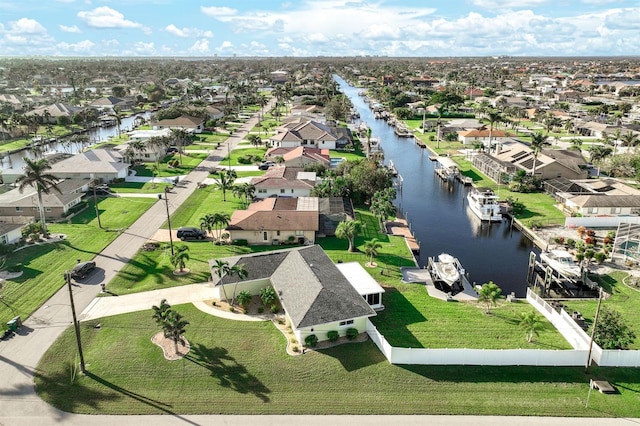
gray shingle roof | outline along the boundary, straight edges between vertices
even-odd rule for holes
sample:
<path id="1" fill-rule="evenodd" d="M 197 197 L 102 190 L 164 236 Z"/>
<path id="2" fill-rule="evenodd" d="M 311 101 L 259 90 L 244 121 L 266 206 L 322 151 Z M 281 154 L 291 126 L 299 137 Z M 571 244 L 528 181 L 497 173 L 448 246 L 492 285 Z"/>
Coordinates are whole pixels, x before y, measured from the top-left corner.
<path id="1" fill-rule="evenodd" d="M 225 259 L 231 264 L 244 264 L 248 272 L 248 276 L 244 281 L 250 281 L 270 277 L 271 284 L 278 294 L 282 305 L 289 316 L 295 328 L 306 327 L 367 316 L 374 316 L 375 312 L 355 289 L 325 253 L 320 246 L 314 245 L 263 253 L 252 254 Z M 221 283 L 230 284 L 235 283 L 235 277 L 223 276 Z M 219 284 L 219 278 L 213 273 L 213 285 Z M 210 261 L 210 265 L 214 265 L 215 261 Z"/>

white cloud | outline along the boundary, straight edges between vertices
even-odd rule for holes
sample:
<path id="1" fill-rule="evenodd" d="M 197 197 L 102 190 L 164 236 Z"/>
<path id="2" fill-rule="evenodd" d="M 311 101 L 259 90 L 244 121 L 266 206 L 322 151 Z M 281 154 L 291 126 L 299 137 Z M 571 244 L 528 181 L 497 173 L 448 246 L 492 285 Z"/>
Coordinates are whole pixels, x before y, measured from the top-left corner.
<path id="1" fill-rule="evenodd" d="M 102 29 L 109 28 L 139 28 L 146 32 L 150 31 L 141 24 L 125 19 L 124 15 L 116 10 L 106 6 L 102 6 L 89 11 L 81 11 L 76 15 L 90 27 Z"/>
<path id="2" fill-rule="evenodd" d="M 70 43 L 62 42 L 57 45 L 58 49 L 64 52 L 83 53 L 92 53 L 96 47 L 95 43 L 89 40 L 85 40 L 77 43 Z"/>
<path id="3" fill-rule="evenodd" d="M 7 32 L 15 35 L 20 34 L 44 34 L 48 31 L 37 21 L 33 19 L 27 18 L 21 18 L 20 20 L 14 21 L 9 22 Z"/>
<path id="4" fill-rule="evenodd" d="M 209 53 L 209 41 L 206 39 L 200 39 L 195 42 L 188 50 L 188 51 L 193 53 L 202 54 Z"/>
<path id="5" fill-rule="evenodd" d="M 182 38 L 193 37 L 197 37 L 212 38 L 214 35 L 212 31 L 207 30 L 203 30 L 196 28 L 189 28 L 185 27 L 183 28 L 179 28 L 173 24 L 167 25 L 164 30 L 174 35 Z"/>
<path id="6" fill-rule="evenodd" d="M 70 26 L 66 26 L 61 24 L 59 27 L 63 32 L 72 33 L 81 33 L 81 31 L 76 25 Z"/>
<path id="7" fill-rule="evenodd" d="M 527 7 L 531 7 L 540 6 L 549 3 L 554 3 L 550 0 L 472 0 L 470 4 L 483 8 L 495 11 L 495 10 L 514 9 L 522 9 Z"/>
<path id="8" fill-rule="evenodd" d="M 226 17 L 236 15 L 238 11 L 235 9 L 227 7 L 221 7 L 209 6 L 211 7 L 204 6 L 200 7 L 201 12 L 208 16 L 216 18 L 217 17 Z"/>

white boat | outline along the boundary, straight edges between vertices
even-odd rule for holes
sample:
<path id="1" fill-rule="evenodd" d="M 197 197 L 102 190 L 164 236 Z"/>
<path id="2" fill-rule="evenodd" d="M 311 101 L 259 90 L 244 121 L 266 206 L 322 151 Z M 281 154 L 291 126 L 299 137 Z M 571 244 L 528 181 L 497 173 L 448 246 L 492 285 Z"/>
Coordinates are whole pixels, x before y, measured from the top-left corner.
<path id="1" fill-rule="evenodd" d="M 467 195 L 468 204 L 473 213 L 483 221 L 502 221 L 502 216 L 498 202 L 498 196 L 489 188 L 472 188 Z"/>
<path id="2" fill-rule="evenodd" d="M 456 258 L 446 253 L 443 253 L 438 256 L 438 260 L 433 262 L 434 271 L 437 279 L 439 279 L 447 284 L 451 286 L 460 280 L 461 274 L 459 264 Z"/>
<path id="3" fill-rule="evenodd" d="M 579 264 L 575 262 L 572 254 L 565 250 L 556 249 L 543 252 L 540 255 L 541 261 L 549 266 L 556 271 L 568 278 L 580 278 L 582 272 Z"/>

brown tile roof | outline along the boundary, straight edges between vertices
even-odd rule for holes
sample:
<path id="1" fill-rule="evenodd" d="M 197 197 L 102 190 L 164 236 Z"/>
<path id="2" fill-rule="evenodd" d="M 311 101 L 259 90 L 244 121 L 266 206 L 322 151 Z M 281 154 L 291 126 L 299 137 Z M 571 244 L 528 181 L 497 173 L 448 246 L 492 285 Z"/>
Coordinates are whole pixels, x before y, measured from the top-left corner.
<path id="1" fill-rule="evenodd" d="M 317 231 L 319 224 L 319 216 L 317 212 L 307 211 L 266 211 L 236 210 L 233 214 L 226 230 L 279 230 L 283 231 L 290 230 Z"/>

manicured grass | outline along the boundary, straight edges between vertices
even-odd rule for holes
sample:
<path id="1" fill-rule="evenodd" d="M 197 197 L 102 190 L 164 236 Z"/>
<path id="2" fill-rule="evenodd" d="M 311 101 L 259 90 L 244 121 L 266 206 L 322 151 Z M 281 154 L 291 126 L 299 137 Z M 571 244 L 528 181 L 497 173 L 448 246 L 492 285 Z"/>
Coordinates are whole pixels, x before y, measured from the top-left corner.
<path id="1" fill-rule="evenodd" d="M 366 158 L 366 156 L 363 152 L 359 151 L 352 152 L 342 151 L 331 150 L 329 155 L 333 158 L 343 158 L 347 161 L 355 161 L 360 160 Z"/>
<path id="2" fill-rule="evenodd" d="M 250 165 L 254 163 L 241 163 L 237 160 L 241 157 L 250 155 L 259 157 L 261 159 L 263 158 L 268 148 L 264 147 L 258 148 L 253 147 L 251 148 L 234 149 L 230 152 L 231 162 L 230 161 L 231 166 L 235 166 Z M 225 156 L 221 161 L 220 159 L 220 164 L 229 164 L 229 156 Z"/>
<path id="3" fill-rule="evenodd" d="M 630 347 L 630 349 L 640 350 L 640 311 L 638 308 L 640 305 L 640 290 L 624 283 L 627 281 L 627 273 L 622 271 L 617 271 L 610 274 L 591 278 L 598 282 L 607 293 L 611 296 L 603 300 L 601 307 L 607 307 L 615 310 L 621 313 L 625 322 L 636 335 L 635 341 Z M 569 300 L 563 302 L 567 307 L 564 309 L 569 313 L 576 311 L 580 312 L 588 323 L 592 325 L 597 307 L 597 300 Z"/>
<path id="4" fill-rule="evenodd" d="M 234 211 L 242 208 L 241 200 L 235 197 L 231 191 L 227 189 L 226 196 L 226 202 L 223 202 L 222 190 L 217 189 L 212 184 L 204 188 L 195 190 L 176 210 L 171 217 L 171 223 L 173 228 L 177 228 L 181 226 L 192 226 L 199 227 L 201 218 L 210 213 L 227 213 L 230 217 Z M 169 228 L 166 222 L 163 228 Z"/>
<path id="5" fill-rule="evenodd" d="M 161 182 L 122 182 L 120 183 L 113 183 L 108 186 L 112 192 L 119 193 L 164 193 L 164 188 L 172 185 Z"/>
<path id="6" fill-rule="evenodd" d="M 269 322 L 245 322 L 226 320 L 207 315 L 188 305 L 174 306 L 190 323 L 185 334 L 191 345 L 191 352 L 181 361 L 165 361 L 161 350 L 150 341 L 159 328 L 153 323 L 151 310 L 106 318 L 82 324 L 83 349 L 89 373 L 71 380 L 72 365 L 78 361 L 73 331 L 70 327 L 42 358 L 35 374 L 37 391 L 45 401 L 65 411 L 94 414 L 350 414 L 443 414 L 610 417 L 639 417 L 640 369 L 627 368 L 613 369 L 591 368 L 591 375 L 578 368 L 440 366 L 405 366 L 389 364 L 372 342 L 348 344 L 295 357 L 285 355 L 285 337 Z M 589 408 L 585 408 L 589 379 L 595 377 L 610 380 L 620 392 L 614 396 L 591 392 Z"/>
<path id="7" fill-rule="evenodd" d="M 377 219 L 367 210 L 357 207 L 356 216 L 364 225 L 362 234 L 354 240 L 359 253 L 347 253 L 348 241 L 335 238 L 320 239 L 319 243 L 333 260 L 342 262 L 357 261 L 364 266 L 369 259 L 364 252 L 364 243 L 376 237 L 383 245 L 374 261 L 379 264 L 377 269 L 366 268 L 385 289 L 383 300 L 386 309 L 371 320 L 393 346 L 404 347 L 502 349 L 528 348 L 533 349 L 573 349 L 550 323 L 542 318 L 543 324 L 540 334 L 532 344 L 526 343 L 525 334 L 519 326 L 521 313 L 535 310 L 527 302 L 512 303 L 500 302 L 489 315 L 484 313 L 484 305 L 472 302 L 451 303 L 432 298 L 428 295 L 424 284 L 402 284 L 400 266 L 415 266 L 403 237 L 380 234 Z"/>
<path id="8" fill-rule="evenodd" d="M 169 243 L 163 243 L 160 249 L 151 252 L 139 251 L 109 283 L 107 287 L 111 293 L 121 295 L 197 283 L 210 281 L 211 273 L 208 264 L 209 259 L 226 257 L 255 252 L 274 250 L 274 246 L 251 246 L 215 245 L 208 241 L 193 241 L 183 242 L 177 239 L 174 243 L 174 248 L 184 245 L 189 247 L 189 259 L 186 263 L 186 267 L 191 270 L 189 274 L 178 276 L 173 274 L 174 267 L 170 264 L 170 248 Z"/>
<path id="9" fill-rule="evenodd" d="M 207 154 L 193 153 L 184 153 L 182 156 L 182 164 L 174 168 L 168 166 L 167 162 L 174 158 L 179 159 L 179 155 L 167 155 L 160 164 L 160 166 L 157 177 L 167 177 L 185 175 L 192 171 L 196 167 L 205 159 L 207 158 Z M 149 177 L 153 176 L 153 167 L 155 163 L 144 163 L 134 167 L 137 176 L 142 176 Z"/>
<path id="10" fill-rule="evenodd" d="M 65 284 L 63 277 L 65 271 L 72 268 L 78 258 L 83 261 L 92 259 L 119 235 L 117 232 L 108 232 L 98 228 L 93 205 L 74 218 L 71 224 L 48 224 L 49 232 L 66 234 L 66 239 L 56 243 L 29 246 L 7 256 L 7 268 L 20 264 L 23 273 L 20 277 L 5 281 L 2 292 L 2 303 L 0 303 L 0 325 L 19 314 L 24 320 Z M 137 200 L 133 203 L 125 199 L 109 198 L 99 201 L 103 227 L 111 229 L 125 228 L 132 224 L 155 200 Z"/>

